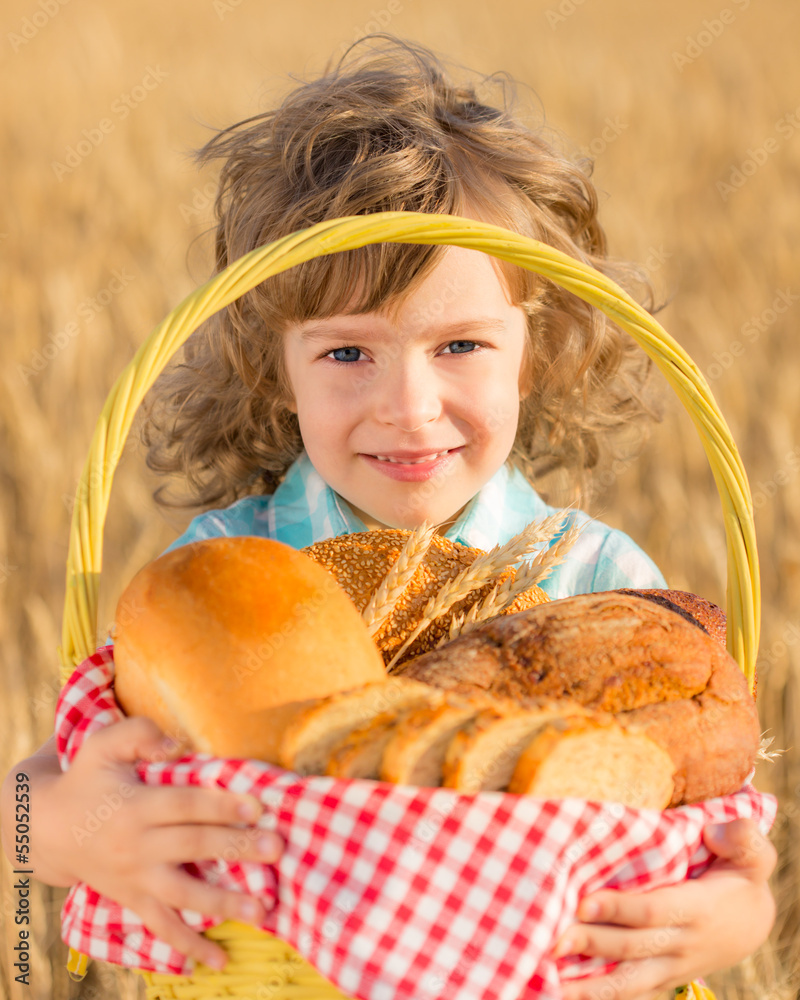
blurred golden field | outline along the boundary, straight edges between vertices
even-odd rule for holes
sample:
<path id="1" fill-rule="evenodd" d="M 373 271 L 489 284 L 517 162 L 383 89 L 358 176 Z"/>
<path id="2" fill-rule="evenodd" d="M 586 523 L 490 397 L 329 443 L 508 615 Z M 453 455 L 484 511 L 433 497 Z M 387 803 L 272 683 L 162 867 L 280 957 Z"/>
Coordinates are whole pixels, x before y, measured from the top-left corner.
<path id="1" fill-rule="evenodd" d="M 279 4 L 253 0 L 111 0 L 6 0 L 0 33 L 2 196 L 0 206 L 0 664 L 3 773 L 52 734 L 71 503 L 93 428 L 111 384 L 153 326 L 209 273 L 208 238 L 215 177 L 197 172 L 188 154 L 217 128 L 268 108 L 298 78 L 309 78 L 351 40 L 378 27 L 421 43 L 482 74 L 506 69 L 521 82 L 520 98 L 582 152 L 593 157 L 612 254 L 644 263 L 667 306 L 658 317 L 704 371 L 734 434 L 751 481 L 762 568 L 763 622 L 758 676 L 762 723 L 784 755 L 758 768 L 758 786 L 779 795 L 780 813 L 772 835 L 781 859 L 773 881 L 779 915 L 769 942 L 753 959 L 710 980 L 720 997 L 785 999 L 797 995 L 800 978 L 800 761 L 796 736 L 800 717 L 800 291 L 800 11 L 795 0 L 706 0 L 632 4 L 617 0 L 438 0 L 342 0 L 334 5 L 305 0 Z M 726 566 L 720 503 L 695 429 L 664 389 L 665 414 L 638 460 L 619 462 L 601 476 L 591 512 L 630 533 L 661 566 L 670 584 L 724 603 Z M 30 988 L 13 983 L 14 897 L 10 866 L 2 859 L 2 996 L 36 998 L 137 996 L 137 979 L 94 968 L 81 985 L 69 980 L 57 922 L 64 891 L 38 885 L 33 901 L 33 972 Z M 188 520 L 156 509 L 140 449 L 132 442 L 115 481 L 106 538 L 100 625 L 111 621 L 117 594 L 136 569 L 162 551 Z"/>

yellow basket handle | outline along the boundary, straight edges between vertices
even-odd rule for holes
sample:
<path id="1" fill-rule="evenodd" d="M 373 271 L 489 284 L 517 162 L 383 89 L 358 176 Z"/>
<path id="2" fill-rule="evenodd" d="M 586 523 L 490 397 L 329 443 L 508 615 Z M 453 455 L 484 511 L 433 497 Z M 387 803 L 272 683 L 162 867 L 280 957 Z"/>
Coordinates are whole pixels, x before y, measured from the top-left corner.
<path id="1" fill-rule="evenodd" d="M 316 257 L 382 242 L 453 245 L 482 251 L 542 275 L 601 310 L 637 341 L 666 377 L 694 422 L 709 461 L 721 499 L 727 545 L 727 591 L 728 649 L 743 669 L 752 693 L 760 625 L 760 583 L 749 483 L 729 429 L 702 374 L 678 343 L 631 297 L 602 273 L 540 242 L 493 225 L 455 216 L 404 212 L 387 212 L 325 221 L 248 253 L 191 294 L 155 328 L 112 387 L 98 422 L 77 491 L 68 552 L 62 645 L 59 650 L 62 684 L 76 666 L 96 649 L 99 580 L 102 567 L 103 530 L 114 473 L 138 406 L 172 355 L 205 320 L 268 278 Z"/>

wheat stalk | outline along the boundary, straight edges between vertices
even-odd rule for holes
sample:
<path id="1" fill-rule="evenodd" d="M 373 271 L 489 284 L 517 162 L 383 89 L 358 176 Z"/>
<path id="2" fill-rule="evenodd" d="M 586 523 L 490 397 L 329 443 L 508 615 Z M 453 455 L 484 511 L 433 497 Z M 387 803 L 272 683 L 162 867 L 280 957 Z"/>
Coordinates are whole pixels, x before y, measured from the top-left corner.
<path id="1" fill-rule="evenodd" d="M 531 560 L 522 564 L 517 571 L 515 576 L 510 576 L 487 595 L 482 602 L 474 604 L 467 613 L 455 616 L 451 622 L 449 635 L 440 640 L 436 648 L 472 630 L 482 622 L 501 613 L 504 609 L 511 605 L 517 597 L 548 576 L 554 567 L 562 562 L 577 540 L 583 528 L 573 523 L 552 546 L 541 551 Z"/>
<path id="2" fill-rule="evenodd" d="M 466 613 L 461 613 L 452 617 L 449 629 L 449 634 L 438 642 L 435 648 L 445 644 L 471 628 L 476 619 L 480 609 L 477 602 L 470 607 Z M 495 601 L 498 589 L 498 585 L 496 585 L 487 597 L 485 603 Z"/>
<path id="3" fill-rule="evenodd" d="M 568 515 L 568 511 L 561 511 L 538 522 L 532 522 L 503 546 L 496 546 L 491 550 L 475 559 L 472 564 L 443 586 L 439 592 L 431 597 L 423 609 L 418 625 L 406 639 L 387 666 L 387 672 L 391 669 L 402 654 L 425 628 L 474 590 L 478 589 L 509 566 L 530 552 L 535 545 L 551 539 Z"/>
<path id="4" fill-rule="evenodd" d="M 762 734 L 758 751 L 756 755 L 756 760 L 763 760 L 772 763 L 776 759 L 780 758 L 786 751 L 782 749 L 771 750 L 769 749 L 774 741 L 775 737 L 768 737 Z"/>
<path id="5" fill-rule="evenodd" d="M 362 617 L 368 629 L 370 636 L 374 636 L 380 629 L 395 607 L 397 602 L 407 588 L 417 569 L 422 562 L 429 549 L 437 526 L 424 522 L 410 534 L 396 560 L 389 570 L 378 588 L 362 611 Z"/>

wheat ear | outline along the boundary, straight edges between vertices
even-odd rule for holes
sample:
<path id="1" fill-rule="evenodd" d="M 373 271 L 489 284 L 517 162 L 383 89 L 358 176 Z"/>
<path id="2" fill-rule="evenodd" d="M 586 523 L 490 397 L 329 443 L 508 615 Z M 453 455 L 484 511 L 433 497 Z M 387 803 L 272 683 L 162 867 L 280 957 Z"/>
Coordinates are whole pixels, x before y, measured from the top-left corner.
<path id="1" fill-rule="evenodd" d="M 429 549 L 437 526 L 424 523 L 410 534 L 398 556 L 378 588 L 362 611 L 362 616 L 371 637 L 375 635 L 395 608 L 397 602 L 404 592 Z"/>
<path id="2" fill-rule="evenodd" d="M 544 541 L 549 541 L 564 521 L 568 512 L 561 511 L 538 522 L 532 522 L 503 546 L 495 546 L 491 551 L 480 556 L 430 598 L 422 611 L 419 623 L 414 630 L 406 639 L 387 666 L 388 672 L 398 659 L 425 628 L 474 590 L 481 587 L 508 566 L 529 553 L 534 546 Z"/>
<path id="3" fill-rule="evenodd" d="M 532 560 L 522 563 L 514 577 L 510 577 L 499 586 L 494 588 L 480 604 L 474 604 L 466 615 L 462 614 L 455 617 L 451 623 L 449 635 L 440 640 L 436 648 L 472 630 L 482 622 L 499 614 L 512 603 L 517 597 L 548 576 L 554 567 L 563 562 L 566 556 L 577 540 L 582 530 L 580 526 L 573 524 L 552 546 L 539 552 Z"/>
<path id="4" fill-rule="evenodd" d="M 769 737 L 762 735 L 758 751 L 756 755 L 756 759 L 772 762 L 777 758 L 783 755 L 786 751 L 782 749 L 771 750 L 769 749 L 774 741 L 774 737 Z"/>

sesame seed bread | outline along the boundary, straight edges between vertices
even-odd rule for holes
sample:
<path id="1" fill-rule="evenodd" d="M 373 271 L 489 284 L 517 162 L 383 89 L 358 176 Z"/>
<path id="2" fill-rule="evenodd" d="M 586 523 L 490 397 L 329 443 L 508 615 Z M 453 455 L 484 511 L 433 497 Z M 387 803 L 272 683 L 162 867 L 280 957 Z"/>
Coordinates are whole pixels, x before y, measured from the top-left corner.
<path id="1" fill-rule="evenodd" d="M 301 550 L 329 571 L 347 593 L 359 611 L 363 610 L 396 560 L 411 532 L 399 529 L 385 529 L 336 537 L 309 546 Z M 391 613 L 373 638 L 387 664 L 419 623 L 424 605 L 449 581 L 474 562 L 484 552 L 454 542 L 439 534 L 434 534 L 429 549 Z M 514 568 L 507 568 L 482 587 L 476 589 L 429 625 L 413 642 L 398 661 L 398 665 L 432 649 L 448 636 L 451 620 L 486 598 L 494 586 L 515 575 Z M 548 600 L 547 595 L 536 585 L 518 595 L 501 615 L 508 615 Z"/>

